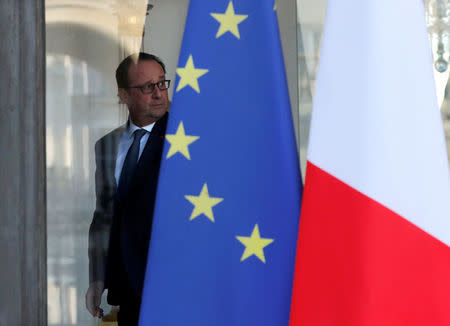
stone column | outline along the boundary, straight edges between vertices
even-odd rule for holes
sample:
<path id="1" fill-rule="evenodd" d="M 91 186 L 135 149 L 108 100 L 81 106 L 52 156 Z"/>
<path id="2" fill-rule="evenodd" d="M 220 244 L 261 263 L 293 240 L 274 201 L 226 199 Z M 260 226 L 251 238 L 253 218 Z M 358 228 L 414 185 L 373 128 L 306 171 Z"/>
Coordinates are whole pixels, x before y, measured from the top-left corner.
<path id="1" fill-rule="evenodd" d="M 46 280 L 46 193 L 45 160 L 45 37 L 44 0 L 0 0 L 0 7 L 0 156 L 0 276 L 0 325 L 16 326 L 23 325 L 46 325 L 47 313 Z"/>

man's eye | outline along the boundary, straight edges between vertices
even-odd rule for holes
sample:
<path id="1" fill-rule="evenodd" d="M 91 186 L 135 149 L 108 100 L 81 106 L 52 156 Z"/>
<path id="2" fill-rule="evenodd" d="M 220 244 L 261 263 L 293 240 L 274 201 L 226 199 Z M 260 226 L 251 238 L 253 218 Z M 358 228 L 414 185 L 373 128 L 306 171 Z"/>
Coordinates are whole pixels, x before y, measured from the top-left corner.
<path id="1" fill-rule="evenodd" d="M 143 86 L 143 89 L 146 90 L 152 90 L 153 89 L 153 85 L 151 84 L 147 84 Z"/>

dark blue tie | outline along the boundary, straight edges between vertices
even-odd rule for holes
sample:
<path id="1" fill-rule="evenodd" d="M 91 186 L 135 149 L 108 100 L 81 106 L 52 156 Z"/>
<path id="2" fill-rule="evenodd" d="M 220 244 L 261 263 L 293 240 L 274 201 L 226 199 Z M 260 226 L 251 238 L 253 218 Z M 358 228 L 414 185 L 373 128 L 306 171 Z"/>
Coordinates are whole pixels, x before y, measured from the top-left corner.
<path id="1" fill-rule="evenodd" d="M 119 198 L 123 198 L 127 195 L 129 188 L 138 160 L 139 155 L 140 143 L 141 138 L 145 135 L 147 131 L 143 129 L 139 129 L 134 132 L 134 139 L 132 144 L 127 153 L 122 169 L 119 180 L 118 190 Z"/>

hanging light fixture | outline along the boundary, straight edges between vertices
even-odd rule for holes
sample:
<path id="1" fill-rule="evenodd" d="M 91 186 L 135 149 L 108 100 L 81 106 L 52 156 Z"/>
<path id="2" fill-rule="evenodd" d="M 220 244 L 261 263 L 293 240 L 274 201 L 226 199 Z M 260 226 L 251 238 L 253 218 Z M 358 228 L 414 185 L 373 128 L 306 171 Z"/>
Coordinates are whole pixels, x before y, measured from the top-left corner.
<path id="1" fill-rule="evenodd" d="M 425 0 L 424 2 L 426 10 L 426 16 L 428 28 L 432 45 L 433 53 L 435 59 L 434 66 L 437 71 L 441 73 L 445 72 L 448 68 L 448 56 L 444 55 L 449 52 L 450 17 L 450 4 L 448 0 Z"/>

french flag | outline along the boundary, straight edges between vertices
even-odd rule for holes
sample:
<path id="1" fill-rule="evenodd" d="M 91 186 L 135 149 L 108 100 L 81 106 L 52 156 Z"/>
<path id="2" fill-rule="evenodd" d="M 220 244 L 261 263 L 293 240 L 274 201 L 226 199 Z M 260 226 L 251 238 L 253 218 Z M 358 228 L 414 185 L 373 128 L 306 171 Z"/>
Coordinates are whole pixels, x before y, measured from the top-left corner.
<path id="1" fill-rule="evenodd" d="M 329 0 L 313 107 L 300 226 L 290 322 L 291 326 L 323 326 L 450 325 L 450 180 L 444 133 L 433 80 L 431 51 L 426 27 L 423 0 Z"/>

